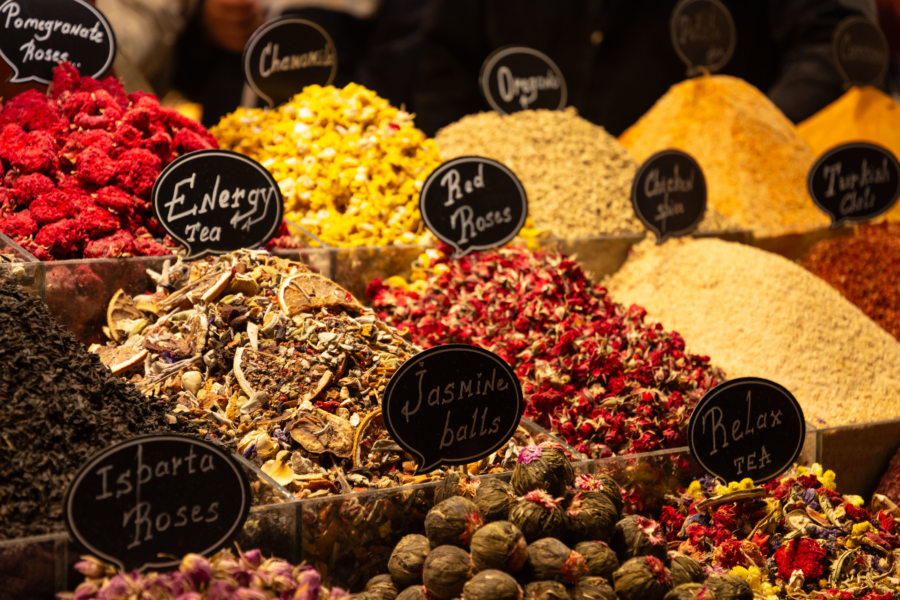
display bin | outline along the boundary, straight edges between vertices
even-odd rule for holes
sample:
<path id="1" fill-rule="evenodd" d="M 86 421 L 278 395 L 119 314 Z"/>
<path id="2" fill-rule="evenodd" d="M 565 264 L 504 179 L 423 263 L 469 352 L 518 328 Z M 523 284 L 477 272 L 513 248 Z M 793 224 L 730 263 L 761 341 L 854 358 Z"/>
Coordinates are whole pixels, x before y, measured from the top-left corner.
<path id="1" fill-rule="evenodd" d="M 851 234 L 853 230 L 853 225 L 845 225 L 837 228 L 821 227 L 802 232 L 788 233 L 773 235 L 765 235 L 755 234 L 747 243 L 759 248 L 782 256 L 793 261 L 798 261 L 808 252 L 811 247 L 820 241 Z"/>
<path id="2" fill-rule="evenodd" d="M 0 541 L 0 600 L 28 598 L 53 598 L 56 592 L 74 589 L 84 577 L 73 568 L 80 556 L 90 554 L 88 550 L 64 531 L 41 535 Z M 298 543 L 291 533 L 297 531 L 295 522 L 296 510 L 287 492 L 243 457 L 235 455 L 250 480 L 252 506 L 241 532 L 235 541 L 242 548 L 266 547 L 289 559 L 300 560 Z"/>
<path id="3" fill-rule="evenodd" d="M 40 276 L 40 267 L 41 263 L 20 246 L 1 233 L 0 234 L 0 279 L 13 282 L 35 293 L 41 293 Z"/>
<path id="4" fill-rule="evenodd" d="M 846 494 L 857 494 L 868 500 L 875 491 L 882 476 L 890 460 L 900 445 L 900 418 L 880 421 L 819 428 L 817 432 L 817 461 L 826 468 L 835 470 L 837 487 L 840 492 Z"/>
<path id="5" fill-rule="evenodd" d="M 424 533 L 424 517 L 435 502 L 435 494 L 441 490 L 442 482 L 431 482 L 400 488 L 370 491 L 356 494 L 298 501 L 298 523 L 304 560 L 319 570 L 327 583 L 345 587 L 351 591 L 359 591 L 370 577 L 385 571 L 392 548 L 401 537 L 410 533 Z M 627 509 L 651 516 L 657 516 L 666 496 L 689 484 L 691 480 L 703 475 L 703 470 L 692 457 L 686 446 L 672 449 L 592 460 L 579 460 L 574 462 L 576 474 L 608 473 L 623 489 Z M 814 428 L 809 425 L 797 463 L 809 465 L 816 460 L 818 439 Z M 493 477 L 509 479 L 508 473 L 478 476 L 478 480 Z"/>

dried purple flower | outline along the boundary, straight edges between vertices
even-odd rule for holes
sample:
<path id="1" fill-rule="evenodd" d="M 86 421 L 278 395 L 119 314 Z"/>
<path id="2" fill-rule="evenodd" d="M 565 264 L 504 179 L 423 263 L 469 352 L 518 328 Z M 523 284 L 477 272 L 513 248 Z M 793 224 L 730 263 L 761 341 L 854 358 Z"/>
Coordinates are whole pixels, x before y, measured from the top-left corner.
<path id="1" fill-rule="evenodd" d="M 542 450 L 540 446 L 534 445 L 529 445 L 522 448 L 517 459 L 517 462 L 523 464 L 528 464 L 542 456 Z"/>

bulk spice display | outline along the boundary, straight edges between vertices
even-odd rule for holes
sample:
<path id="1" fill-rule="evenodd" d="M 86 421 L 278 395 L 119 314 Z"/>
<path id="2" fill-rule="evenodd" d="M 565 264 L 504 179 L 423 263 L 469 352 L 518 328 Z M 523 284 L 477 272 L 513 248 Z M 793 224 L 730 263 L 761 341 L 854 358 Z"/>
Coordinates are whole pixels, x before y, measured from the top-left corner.
<path id="1" fill-rule="evenodd" d="M 434 142 L 414 127 L 412 115 L 391 105 L 372 91 L 352 83 L 343 88 L 313 85 L 305 88 L 288 102 L 272 110 L 241 108 L 226 116 L 211 130 L 223 148 L 234 150 L 257 160 L 272 172 L 282 191 L 285 203 L 285 215 L 325 243 L 336 246 L 380 246 L 421 243 L 429 234 L 420 221 L 418 210 L 418 194 L 424 180 L 440 162 Z"/>
<path id="2" fill-rule="evenodd" d="M 0 422 L 0 540 L 63 530 L 63 498 L 67 487 L 80 467 L 95 454 L 110 445 L 144 433 L 159 432 L 191 432 L 197 429 L 183 418 L 168 414 L 164 405 L 139 393 L 136 389 L 115 377 L 68 332 L 53 320 L 44 304 L 15 285 L 0 278 L 0 396 L 3 400 L 3 418 Z"/>
<path id="3" fill-rule="evenodd" d="M 492 158 L 508 166 L 522 182 L 529 200 L 529 215 L 539 229 L 552 231 L 567 237 L 590 237 L 599 234 L 617 234 L 641 232 L 644 228 L 634 215 L 630 200 L 631 186 L 638 164 L 617 141 L 602 128 L 578 116 L 573 107 L 563 111 L 527 110 L 507 115 L 489 112 L 470 115 L 438 131 L 435 140 L 444 160 L 467 155 L 478 155 Z M 709 210 L 701 228 L 712 230 L 723 230 L 735 227 L 713 210 Z"/>
<path id="4" fill-rule="evenodd" d="M 582 453 L 594 457 L 646 451 L 682 445 L 690 411 L 708 389 L 725 380 L 722 371 L 710 365 L 709 358 L 685 352 L 684 342 L 678 333 L 665 331 L 660 324 L 645 322 L 645 311 L 638 307 L 627 308 L 614 302 L 604 289 L 590 282 L 576 262 L 555 252 L 536 252 L 514 246 L 452 260 L 439 249 L 429 250 L 415 263 L 410 284 L 393 279 L 385 283 L 375 279 L 366 291 L 379 314 L 424 347 L 453 342 L 473 344 L 491 350 L 512 365 L 521 379 L 526 403 L 525 416 L 557 433 Z"/>
<path id="5" fill-rule="evenodd" d="M 893 98 L 876 88 L 869 86 L 853 86 L 839 98 L 798 125 L 797 130 L 800 135 L 809 145 L 816 155 L 820 155 L 839 144 L 862 141 L 872 142 L 888 148 L 895 156 L 900 157 L 900 105 Z M 896 206 L 886 213 L 889 219 L 900 219 L 900 206 Z"/>
<path id="6" fill-rule="evenodd" d="M 896 338 L 900 339 L 900 243 L 900 224 L 883 222 L 876 224 L 867 223 L 856 227 L 851 235 L 821 241 L 815 244 L 800 261 L 803 266 L 829 283 L 845 297 Z"/>
<path id="7" fill-rule="evenodd" d="M 707 181 L 709 205 L 742 226 L 764 234 L 807 230 L 827 225 L 829 220 L 809 199 L 806 187 L 807 173 L 815 158 L 809 146 L 801 139 L 793 125 L 764 94 L 746 82 L 733 77 L 717 75 L 692 78 L 674 85 L 633 125 L 620 136 L 619 141 L 639 160 L 644 160 L 655 152 L 667 148 L 678 148 L 691 154 L 702 167 Z"/>
<path id="8" fill-rule="evenodd" d="M 258 252 L 242 251 L 191 263 L 166 264 L 162 272 L 154 274 L 157 290 L 133 297 L 119 291 L 110 302 L 107 329 L 109 343 L 91 346 L 113 373 L 122 374 L 148 396 L 162 398 L 175 413 L 188 416 L 225 443 L 262 467 L 263 471 L 301 498 L 425 481 L 440 475 L 413 475 L 417 463 L 387 436 L 379 408 L 384 389 L 397 367 L 420 350 L 336 284 L 301 264 Z M 477 471 L 501 470 L 515 459 L 518 446 L 530 442 L 530 436 L 521 430 L 500 451 L 470 468 Z"/>
<path id="9" fill-rule="evenodd" d="M 154 96 L 141 92 L 126 94 L 120 83 L 112 77 L 99 81 L 79 75 L 73 65 L 65 63 L 55 68 L 48 94 L 30 90 L 4 101 L 0 111 L 0 230 L 40 260 L 169 254 L 173 245 L 159 242 L 164 233 L 152 214 L 150 195 L 156 176 L 176 157 L 194 150 L 218 147 L 215 140 L 201 125 L 161 105 Z"/>
<path id="10" fill-rule="evenodd" d="M 708 352 L 730 377 L 753 376 L 768 378 L 786 387 L 798 400 L 809 423 L 828 426 L 885 419 L 900 416 L 900 369 L 900 343 L 821 279 L 783 257 L 750 246 L 710 239 L 706 240 L 672 240 L 659 247 L 644 243 L 635 247 L 622 269 L 604 282 L 613 298 L 646 307 L 647 314 L 681 331 L 690 351 Z"/>
<path id="11" fill-rule="evenodd" d="M 207 559 L 197 554 L 188 554 L 183 557 L 177 570 L 119 573 L 114 568 L 87 555 L 73 566 L 86 578 L 71 592 L 57 594 L 58 600 L 128 600 L 136 598 L 151 598 L 155 600 L 231 600 L 239 599 L 254 600 L 342 600 L 348 598 L 348 594 L 340 588 L 327 588 L 322 585 L 320 574 L 310 566 L 295 565 L 276 557 L 266 557 L 257 549 L 235 552 L 225 549 Z"/>

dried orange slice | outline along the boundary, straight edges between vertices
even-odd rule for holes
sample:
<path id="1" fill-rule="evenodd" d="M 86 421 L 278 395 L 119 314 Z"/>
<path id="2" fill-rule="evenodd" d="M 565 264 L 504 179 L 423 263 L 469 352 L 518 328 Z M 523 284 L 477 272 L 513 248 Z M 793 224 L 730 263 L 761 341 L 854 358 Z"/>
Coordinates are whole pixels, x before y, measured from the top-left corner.
<path id="1" fill-rule="evenodd" d="M 303 312 L 309 312 L 324 307 L 338 307 L 357 312 L 361 312 L 364 308 L 347 290 L 321 275 L 310 272 L 306 272 L 289 277 L 283 281 L 278 294 L 279 303 L 283 311 L 289 316 Z"/>
<path id="2" fill-rule="evenodd" d="M 314 407 L 313 409 L 299 411 L 295 420 L 290 427 L 290 436 L 307 451 L 318 454 L 329 452 L 341 458 L 350 458 L 353 447 L 354 430 L 348 420 Z"/>
<path id="3" fill-rule="evenodd" d="M 123 341 L 133 334 L 138 333 L 149 323 L 143 312 L 138 309 L 129 295 L 123 289 L 119 289 L 114 294 L 109 302 L 107 310 L 107 323 L 110 338 L 118 342 Z"/>
<path id="4" fill-rule="evenodd" d="M 92 346 L 90 350 L 98 355 L 101 362 L 110 369 L 113 375 L 124 373 L 141 364 L 148 355 L 149 351 L 141 346 L 141 340 L 140 336 L 132 336 L 125 344 L 119 345 Z"/>
<path id="5" fill-rule="evenodd" d="M 160 306 L 165 312 L 180 305 L 192 306 L 201 302 L 205 303 L 213 301 L 226 289 L 232 276 L 231 269 L 209 273 L 177 290 L 160 302 Z"/>

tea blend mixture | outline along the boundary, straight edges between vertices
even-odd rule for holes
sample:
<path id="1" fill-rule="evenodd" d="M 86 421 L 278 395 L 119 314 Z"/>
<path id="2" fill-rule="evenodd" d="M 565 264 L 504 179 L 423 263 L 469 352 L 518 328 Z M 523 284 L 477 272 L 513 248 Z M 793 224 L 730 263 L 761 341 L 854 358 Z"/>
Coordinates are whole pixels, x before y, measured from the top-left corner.
<path id="1" fill-rule="evenodd" d="M 837 425 L 878 420 L 900 416 L 897 398 L 900 393 L 900 343 L 826 283 L 786 258 L 749 246 L 712 239 L 698 240 L 672 240 L 659 247 L 646 242 L 636 246 L 622 269 L 606 281 L 610 295 L 618 301 L 646 307 L 649 318 L 658 319 L 681 332 L 692 352 L 707 352 L 731 377 L 754 376 L 775 380 L 792 392 L 803 408 L 806 419 L 814 425 Z"/>
<path id="2" fill-rule="evenodd" d="M 748 480 L 723 486 L 708 477 L 694 482 L 664 509 L 661 518 L 665 538 L 677 551 L 702 563 L 705 570 L 731 574 L 750 584 L 756 597 L 805 599 L 826 598 L 892 599 L 897 597 L 897 566 L 894 557 L 900 545 L 896 531 L 900 510 L 875 498 L 867 507 L 859 496 L 842 495 L 835 490 L 835 473 L 815 464 L 810 467 L 797 467 L 757 488 Z"/>
<path id="3" fill-rule="evenodd" d="M 678 148 L 691 154 L 701 165 L 708 185 L 709 205 L 742 226 L 763 233 L 781 233 L 827 226 L 829 220 L 810 200 L 806 188 L 807 174 L 815 159 L 812 151 L 798 134 L 794 126 L 762 92 L 742 80 L 730 76 L 716 75 L 688 79 L 671 87 L 644 116 L 620 136 L 619 140 L 639 162 L 664 148 Z"/>
<path id="4" fill-rule="evenodd" d="M 388 101 L 362 86 L 352 83 L 342 88 L 315 85 L 306 87 L 289 101 L 273 109 L 239 109 L 225 117 L 211 130 L 223 148 L 239 152 L 261 162 L 278 182 L 284 197 L 286 218 L 300 225 L 326 244 L 337 246 L 381 246 L 419 243 L 431 237 L 419 218 L 418 194 L 424 180 L 440 162 L 435 143 L 414 126 L 412 115 L 390 105 Z"/>
<path id="5" fill-rule="evenodd" d="M 168 415 L 164 405 L 147 397 L 114 376 L 67 331 L 53 320 L 43 303 L 17 286 L 0 280 L 0 394 L 4 416 L 0 424 L 0 540 L 63 530 L 63 500 L 67 486 L 80 468 L 97 452 L 113 444 L 141 434 L 156 432 L 189 432 L 194 429 L 184 420 Z"/>
<path id="6" fill-rule="evenodd" d="M 725 380 L 721 370 L 711 365 L 708 357 L 687 353 L 680 333 L 667 331 L 658 323 L 646 323 L 644 310 L 636 306 L 628 308 L 614 302 L 605 289 L 591 282 L 576 262 L 555 252 L 535 252 L 514 246 L 453 259 L 439 250 L 428 250 L 414 265 L 410 284 L 401 280 L 373 281 L 367 291 L 378 314 L 425 348 L 446 343 L 469 343 L 491 350 L 512 365 L 521 380 L 526 403 L 525 416 L 556 433 L 582 453 L 594 457 L 655 450 L 684 444 L 687 421 L 693 407 L 709 389 Z"/>
<path id="7" fill-rule="evenodd" d="M 170 254 L 173 244 L 159 242 L 165 234 L 152 213 L 151 192 L 157 175 L 178 156 L 192 151 L 217 147 L 216 141 L 200 124 L 160 105 L 155 96 L 141 92 L 126 94 L 121 83 L 112 76 L 100 81 L 80 76 L 73 65 L 65 63 L 54 69 L 52 84 L 46 94 L 31 89 L 4 101 L 0 107 L 0 175 L 5 174 L 0 185 L 0 230 L 40 260 Z"/>
<path id="8" fill-rule="evenodd" d="M 814 245 L 800 261 L 803 266 L 826 281 L 896 338 L 900 341 L 900 223 L 883 222 L 878 224 L 865 223 L 857 227 L 851 235 L 821 241 Z"/>
<path id="9" fill-rule="evenodd" d="M 413 475 L 417 463 L 388 436 L 381 417 L 380 406 L 384 389 L 394 372 L 419 350 L 338 285 L 299 263 L 256 252 L 243 251 L 189 263 L 167 264 L 161 273 L 155 273 L 157 290 L 133 298 L 120 291 L 110 301 L 108 316 L 109 344 L 91 346 L 114 373 L 123 375 L 149 397 L 160 397 L 177 414 L 185 414 L 256 464 L 273 479 L 301 497 L 426 481 L 443 473 Z M 514 461 L 519 446 L 533 442 L 521 429 L 506 446 L 471 468 L 478 471 L 503 470 Z"/>

